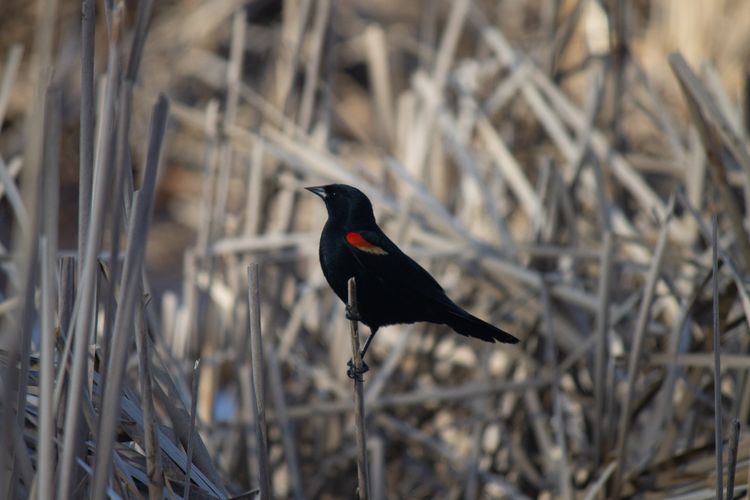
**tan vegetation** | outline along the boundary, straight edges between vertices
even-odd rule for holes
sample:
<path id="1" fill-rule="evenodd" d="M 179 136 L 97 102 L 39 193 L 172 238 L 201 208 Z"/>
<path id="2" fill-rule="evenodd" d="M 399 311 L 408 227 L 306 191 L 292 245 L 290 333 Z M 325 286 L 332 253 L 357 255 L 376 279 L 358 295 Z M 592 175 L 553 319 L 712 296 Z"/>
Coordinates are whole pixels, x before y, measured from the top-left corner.
<path id="1" fill-rule="evenodd" d="M 370 352 L 363 390 L 371 498 L 715 498 L 731 484 L 738 496 L 748 490 L 750 395 L 748 336 L 750 241 L 748 237 L 750 3 L 745 1 L 443 0 L 261 0 L 103 1 L 83 0 L 6 1 L 0 5 L 0 466 L 0 498 L 187 497 L 353 498 L 358 482 L 352 382 L 345 375 L 351 347 L 343 306 L 326 284 L 317 261 L 317 241 L 325 219 L 324 206 L 300 187 L 335 182 L 354 184 L 371 196 L 380 224 L 397 243 L 429 269 L 459 304 L 522 339 L 518 346 L 490 346 L 427 324 L 384 328 Z"/>

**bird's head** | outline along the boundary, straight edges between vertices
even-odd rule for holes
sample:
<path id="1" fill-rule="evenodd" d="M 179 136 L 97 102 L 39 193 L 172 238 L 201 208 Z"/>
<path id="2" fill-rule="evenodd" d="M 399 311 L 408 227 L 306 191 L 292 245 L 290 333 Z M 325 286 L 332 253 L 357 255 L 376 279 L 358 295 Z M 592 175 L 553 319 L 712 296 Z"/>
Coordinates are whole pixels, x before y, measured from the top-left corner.
<path id="1" fill-rule="evenodd" d="M 343 184 L 331 184 L 326 186 L 307 187 L 306 189 L 322 198 L 325 203 L 328 212 L 329 222 L 347 227 L 360 227 L 375 224 L 375 220 L 372 205 L 366 195 L 356 188 Z"/>

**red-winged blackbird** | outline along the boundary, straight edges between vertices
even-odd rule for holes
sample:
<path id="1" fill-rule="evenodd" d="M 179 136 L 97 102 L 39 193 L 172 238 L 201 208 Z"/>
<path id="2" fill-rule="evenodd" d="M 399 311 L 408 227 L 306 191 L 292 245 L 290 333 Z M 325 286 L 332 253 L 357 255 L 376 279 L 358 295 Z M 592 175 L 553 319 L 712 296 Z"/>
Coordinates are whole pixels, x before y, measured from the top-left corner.
<path id="1" fill-rule="evenodd" d="M 362 350 L 363 358 L 379 327 L 400 323 L 428 322 L 448 325 L 459 334 L 480 339 L 487 342 L 517 343 L 518 338 L 475 317 L 454 303 L 430 274 L 395 245 L 377 225 L 370 200 L 360 190 L 347 185 L 334 184 L 325 186 L 305 188 L 323 199 L 329 215 L 320 239 L 319 256 L 323 272 L 330 286 L 343 302 L 347 304 L 348 280 L 353 276 L 356 280 L 358 314 L 357 318 L 372 330 Z M 355 377 L 350 359 L 348 375 Z"/>

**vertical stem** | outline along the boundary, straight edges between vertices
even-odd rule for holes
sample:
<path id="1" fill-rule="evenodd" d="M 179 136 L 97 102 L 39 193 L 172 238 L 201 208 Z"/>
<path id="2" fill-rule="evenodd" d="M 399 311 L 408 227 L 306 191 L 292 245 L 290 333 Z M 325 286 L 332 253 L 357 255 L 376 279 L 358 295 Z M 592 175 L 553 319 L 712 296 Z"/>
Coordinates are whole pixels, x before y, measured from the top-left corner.
<path id="1" fill-rule="evenodd" d="M 371 496 L 373 500 L 383 500 L 386 498 L 385 487 L 385 469 L 386 465 L 385 460 L 385 446 L 383 442 L 383 439 L 376 436 L 370 442 L 371 450 L 373 454 L 373 465 L 371 477 Z"/>
<path id="2" fill-rule="evenodd" d="M 653 303 L 667 244 L 670 220 L 674 212 L 674 197 L 670 197 L 666 218 L 663 222 L 646 279 L 643 296 L 636 323 L 631 350 L 628 362 L 628 375 L 626 383 L 626 392 L 621 411 L 618 425 L 616 450 L 617 466 L 613 476 L 611 498 L 619 498 L 621 490 L 627 453 L 628 435 L 631 423 L 631 408 L 642 350 L 643 342 Z"/>
<path id="3" fill-rule="evenodd" d="M 54 295 L 52 271 L 49 264 L 51 249 L 46 235 L 40 240 L 41 254 L 42 289 L 41 304 L 41 366 L 40 396 L 39 447 L 37 462 L 37 468 L 36 485 L 39 499 L 54 499 L 53 491 L 55 463 L 53 446 L 55 437 L 53 403 L 54 373 L 54 306 L 52 302 Z"/>
<path id="4" fill-rule="evenodd" d="M 557 448 L 559 455 L 555 465 L 559 476 L 557 496 L 566 499 L 573 499 L 570 481 L 570 470 L 567 460 L 567 444 L 565 438 L 565 423 L 563 417 L 560 382 L 562 375 L 557 359 L 557 348 L 555 344 L 553 311 L 549 291 L 549 286 L 542 275 L 542 288 L 543 316 L 547 335 L 545 351 L 545 363 L 553 369 L 555 383 L 553 383 L 552 388 L 554 414 L 552 423 L 556 434 Z"/>
<path id="5" fill-rule="evenodd" d="M 128 354 L 128 349 L 133 339 L 134 328 L 133 321 L 142 284 L 142 274 L 148 230 L 151 220 L 156 182 L 169 108 L 168 100 L 161 94 L 152 110 L 149 141 L 141 190 L 135 195 L 131 212 L 123 270 L 123 281 L 119 292 L 118 307 L 116 312 L 110 350 L 110 358 L 102 383 L 105 388 L 103 398 L 96 444 L 94 475 L 91 497 L 97 500 L 105 497 L 111 474 L 112 456 L 117 425 L 120 413 L 120 399 Z M 92 226 L 92 234 L 99 229 Z"/>
<path id="6" fill-rule="evenodd" d="M 95 316 L 97 259 L 103 235 L 104 219 L 108 201 L 111 193 L 111 177 L 113 168 L 109 161 L 109 157 L 112 122 L 118 66 L 116 44 L 112 39 L 109 45 L 107 80 L 105 104 L 101 113 L 101 124 L 97 148 L 97 158 L 94 162 L 95 182 L 93 186 L 91 206 L 91 219 L 82 254 L 79 254 L 79 275 L 76 302 L 77 317 L 74 329 L 73 355 L 70 370 L 65 413 L 65 422 L 59 469 L 58 495 L 62 498 L 69 498 L 72 494 L 72 490 L 79 468 L 76 463 L 76 458 L 80 449 L 76 443 L 80 443 L 81 408 L 89 364 L 88 347 Z"/>
<path id="7" fill-rule="evenodd" d="M 24 50 L 20 43 L 16 43 L 11 46 L 3 68 L 2 77 L 0 80 L 0 123 L 3 123 L 6 115 L 12 89 L 17 76 Z"/>
<path id="8" fill-rule="evenodd" d="M 81 79 L 80 112 L 79 171 L 79 190 L 78 253 L 79 259 L 84 255 L 91 212 L 93 177 L 94 129 L 94 61 L 95 37 L 95 0 L 81 0 Z"/>
<path id="9" fill-rule="evenodd" d="M 352 350 L 352 358 L 354 366 L 355 376 L 353 380 L 354 384 L 354 392 L 355 428 L 357 451 L 358 495 L 361 500 L 365 500 L 369 497 L 368 472 L 368 462 L 366 442 L 365 413 L 364 407 L 363 384 L 362 376 L 358 375 L 362 372 L 363 364 L 360 348 L 360 344 L 357 320 L 350 320 L 350 327 Z M 357 317 L 358 312 L 355 277 L 351 277 L 348 282 L 348 300 L 349 312 L 353 317 Z"/>
<path id="10" fill-rule="evenodd" d="M 301 500 L 305 497 L 304 492 L 295 439 L 296 434 L 293 422 L 289 418 L 287 410 L 287 406 L 284 395 L 284 389 L 281 372 L 277 356 L 273 346 L 269 346 L 266 353 L 269 369 L 269 381 L 271 390 L 271 394 L 279 425 L 281 429 L 281 437 L 286 461 L 292 489 L 292 494 L 289 496 L 297 500 Z"/>
<path id="11" fill-rule="evenodd" d="M 150 500 L 156 500 L 163 498 L 163 487 L 161 455 L 157 430 L 157 423 L 153 400 L 152 377 L 150 362 L 150 356 L 148 348 L 148 334 L 144 308 L 148 305 L 144 303 L 137 313 L 138 328 L 136 336 L 136 342 L 139 364 L 139 377 L 143 410 L 144 430 L 149 497 Z"/>
<path id="12" fill-rule="evenodd" d="M 727 494 L 725 498 L 728 500 L 732 500 L 734 496 L 735 478 L 740 430 L 740 421 L 735 418 L 732 422 L 729 444 L 728 459 L 729 459 L 728 470 L 728 475 Z"/>
<path id="13" fill-rule="evenodd" d="M 715 439 L 716 461 L 716 499 L 723 500 L 723 454 L 722 431 L 721 390 L 720 338 L 719 314 L 718 259 L 718 223 L 715 215 L 712 219 L 713 231 L 712 230 L 713 269 L 713 339 L 714 361 L 714 393 L 715 415 Z"/>
<path id="14" fill-rule="evenodd" d="M 256 430 L 258 450 L 258 467 L 260 479 L 260 498 L 263 500 L 271 498 L 271 487 L 267 445 L 267 431 L 265 415 L 264 383 L 263 366 L 263 356 L 261 331 L 258 268 L 258 264 L 253 262 L 248 268 L 248 297 L 249 313 L 248 317 L 251 340 L 251 354 L 253 389 L 257 409 Z"/>
<path id="15" fill-rule="evenodd" d="M 33 89 L 32 98 L 25 120 L 24 131 L 23 164 L 20 183 L 23 200 L 30 224 L 25 230 L 20 225 L 14 229 L 12 238 L 14 259 L 20 279 L 17 284 L 9 283 L 6 287 L 6 296 L 15 295 L 21 300 L 21 305 L 10 318 L 10 327 L 4 324 L 3 338 L 5 351 L 0 374 L 3 383 L 0 389 L 0 397 L 4 404 L 0 411 L 0 446 L 9 451 L 0 457 L 0 494 L 10 498 L 16 498 L 19 475 L 27 486 L 33 483 L 33 471 L 27 448 L 18 448 L 23 441 L 14 430 L 23 429 L 25 425 L 32 324 L 35 306 L 34 296 L 37 271 L 36 261 L 38 242 L 37 226 L 39 218 L 40 184 L 44 146 L 46 97 L 50 74 L 56 15 L 58 4 L 57 0 L 39 0 L 36 4 L 36 25 L 34 31 L 33 51 L 30 58 L 28 87 Z"/>
<path id="16" fill-rule="evenodd" d="M 624 100 L 625 76 L 629 47 L 628 49 L 627 30 L 627 7 L 626 3 L 619 0 L 612 0 L 609 2 L 610 10 L 610 36 L 612 43 L 611 53 L 613 60 L 613 67 L 615 90 L 612 95 L 613 101 L 612 129 L 615 133 L 615 144 L 619 145 L 623 135 L 622 124 L 623 119 L 622 114 Z"/>
<path id="17" fill-rule="evenodd" d="M 58 243 L 59 175 L 60 118 L 62 103 L 60 91 L 51 91 L 48 97 L 47 124 L 48 129 L 45 142 L 43 188 L 44 219 L 43 224 L 44 237 L 40 252 L 41 270 L 41 333 L 40 394 L 39 453 L 37 461 L 39 499 L 46 499 L 54 498 L 54 481 L 55 461 L 54 444 L 55 438 L 53 396 L 54 391 L 55 333 L 55 308 L 57 295 L 55 277 L 55 267 Z"/>
<path id="18" fill-rule="evenodd" d="M 127 231 L 127 221 L 122 221 L 123 205 L 132 203 L 132 198 L 125 199 L 123 187 L 125 174 L 129 175 L 130 164 L 128 156 L 129 143 L 128 138 L 130 122 L 132 99 L 132 82 L 126 81 L 121 84 L 119 95 L 119 113 L 115 145 L 114 165 L 115 165 L 113 190 L 111 196 L 110 265 L 110 282 L 114 284 L 120 282 L 120 252 L 121 228 L 124 223 Z M 102 366 L 109 366 L 110 346 L 115 312 L 117 307 L 115 294 L 116 287 L 112 287 L 105 297 L 106 305 L 105 310 L 107 314 L 104 330 L 101 339 Z M 129 215 L 129 211 L 125 214 Z M 97 397 L 101 398 L 101 394 Z"/>
<path id="19" fill-rule="evenodd" d="M 140 0 L 137 7 L 135 33 L 133 39 L 126 72 L 126 79 L 135 82 L 137 78 L 149 24 L 153 7 L 153 0 Z"/>
<path id="20" fill-rule="evenodd" d="M 609 343 L 609 311 L 610 295 L 609 290 L 612 267 L 613 247 L 613 236 L 609 230 L 604 234 L 599 285 L 599 301 L 597 315 L 597 341 L 595 357 L 595 372 L 596 376 L 594 381 L 595 407 L 594 434 L 594 466 L 601 466 L 604 436 L 607 430 L 604 426 L 606 368 Z"/>
<path id="21" fill-rule="evenodd" d="M 195 424 L 197 411 L 197 404 L 198 390 L 200 379 L 200 359 L 197 359 L 194 364 L 192 381 L 191 402 L 190 418 L 186 456 L 185 487 L 184 498 L 189 499 L 190 495 L 192 464 L 192 459 L 194 447 Z"/>
<path id="22" fill-rule="evenodd" d="M 248 430 L 251 426 L 254 431 L 257 419 L 257 406 L 255 400 L 255 396 L 252 389 L 252 374 L 249 362 L 243 362 L 239 370 L 240 384 L 240 388 L 242 396 L 242 404 L 241 421 L 248 421 Z M 243 433 L 248 432 L 244 439 L 246 447 L 245 451 L 248 457 L 252 457 L 255 452 L 256 448 L 257 435 L 243 429 Z M 259 475 L 257 461 L 248 458 L 247 463 L 248 488 L 252 490 L 252 485 L 255 477 Z"/>

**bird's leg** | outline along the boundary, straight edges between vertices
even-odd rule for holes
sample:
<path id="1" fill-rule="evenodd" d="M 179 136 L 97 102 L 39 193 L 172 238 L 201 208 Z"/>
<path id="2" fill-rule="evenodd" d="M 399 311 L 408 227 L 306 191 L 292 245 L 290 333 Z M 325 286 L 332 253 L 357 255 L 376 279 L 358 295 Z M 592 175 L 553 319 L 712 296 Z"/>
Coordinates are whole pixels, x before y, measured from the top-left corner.
<path id="1" fill-rule="evenodd" d="M 348 377 L 352 379 L 361 379 L 362 374 L 366 373 L 369 369 L 369 366 L 364 362 L 364 357 L 377 331 L 377 328 L 371 330 L 371 333 L 366 340 L 363 348 L 361 352 L 362 362 L 362 369 L 358 371 L 354 367 L 353 361 L 351 358 L 347 363 L 348 368 L 347 373 Z"/>
<path id="2" fill-rule="evenodd" d="M 352 358 L 347 363 L 347 376 L 351 379 L 362 380 L 362 375 L 368 371 L 369 371 L 369 366 L 362 360 L 362 366 L 361 370 L 356 370 Z"/>
<path id="3" fill-rule="evenodd" d="M 371 333 L 366 340 L 363 348 L 361 352 L 361 356 L 364 360 L 364 357 L 371 343 L 374 338 L 377 331 L 377 328 L 371 330 Z"/>

